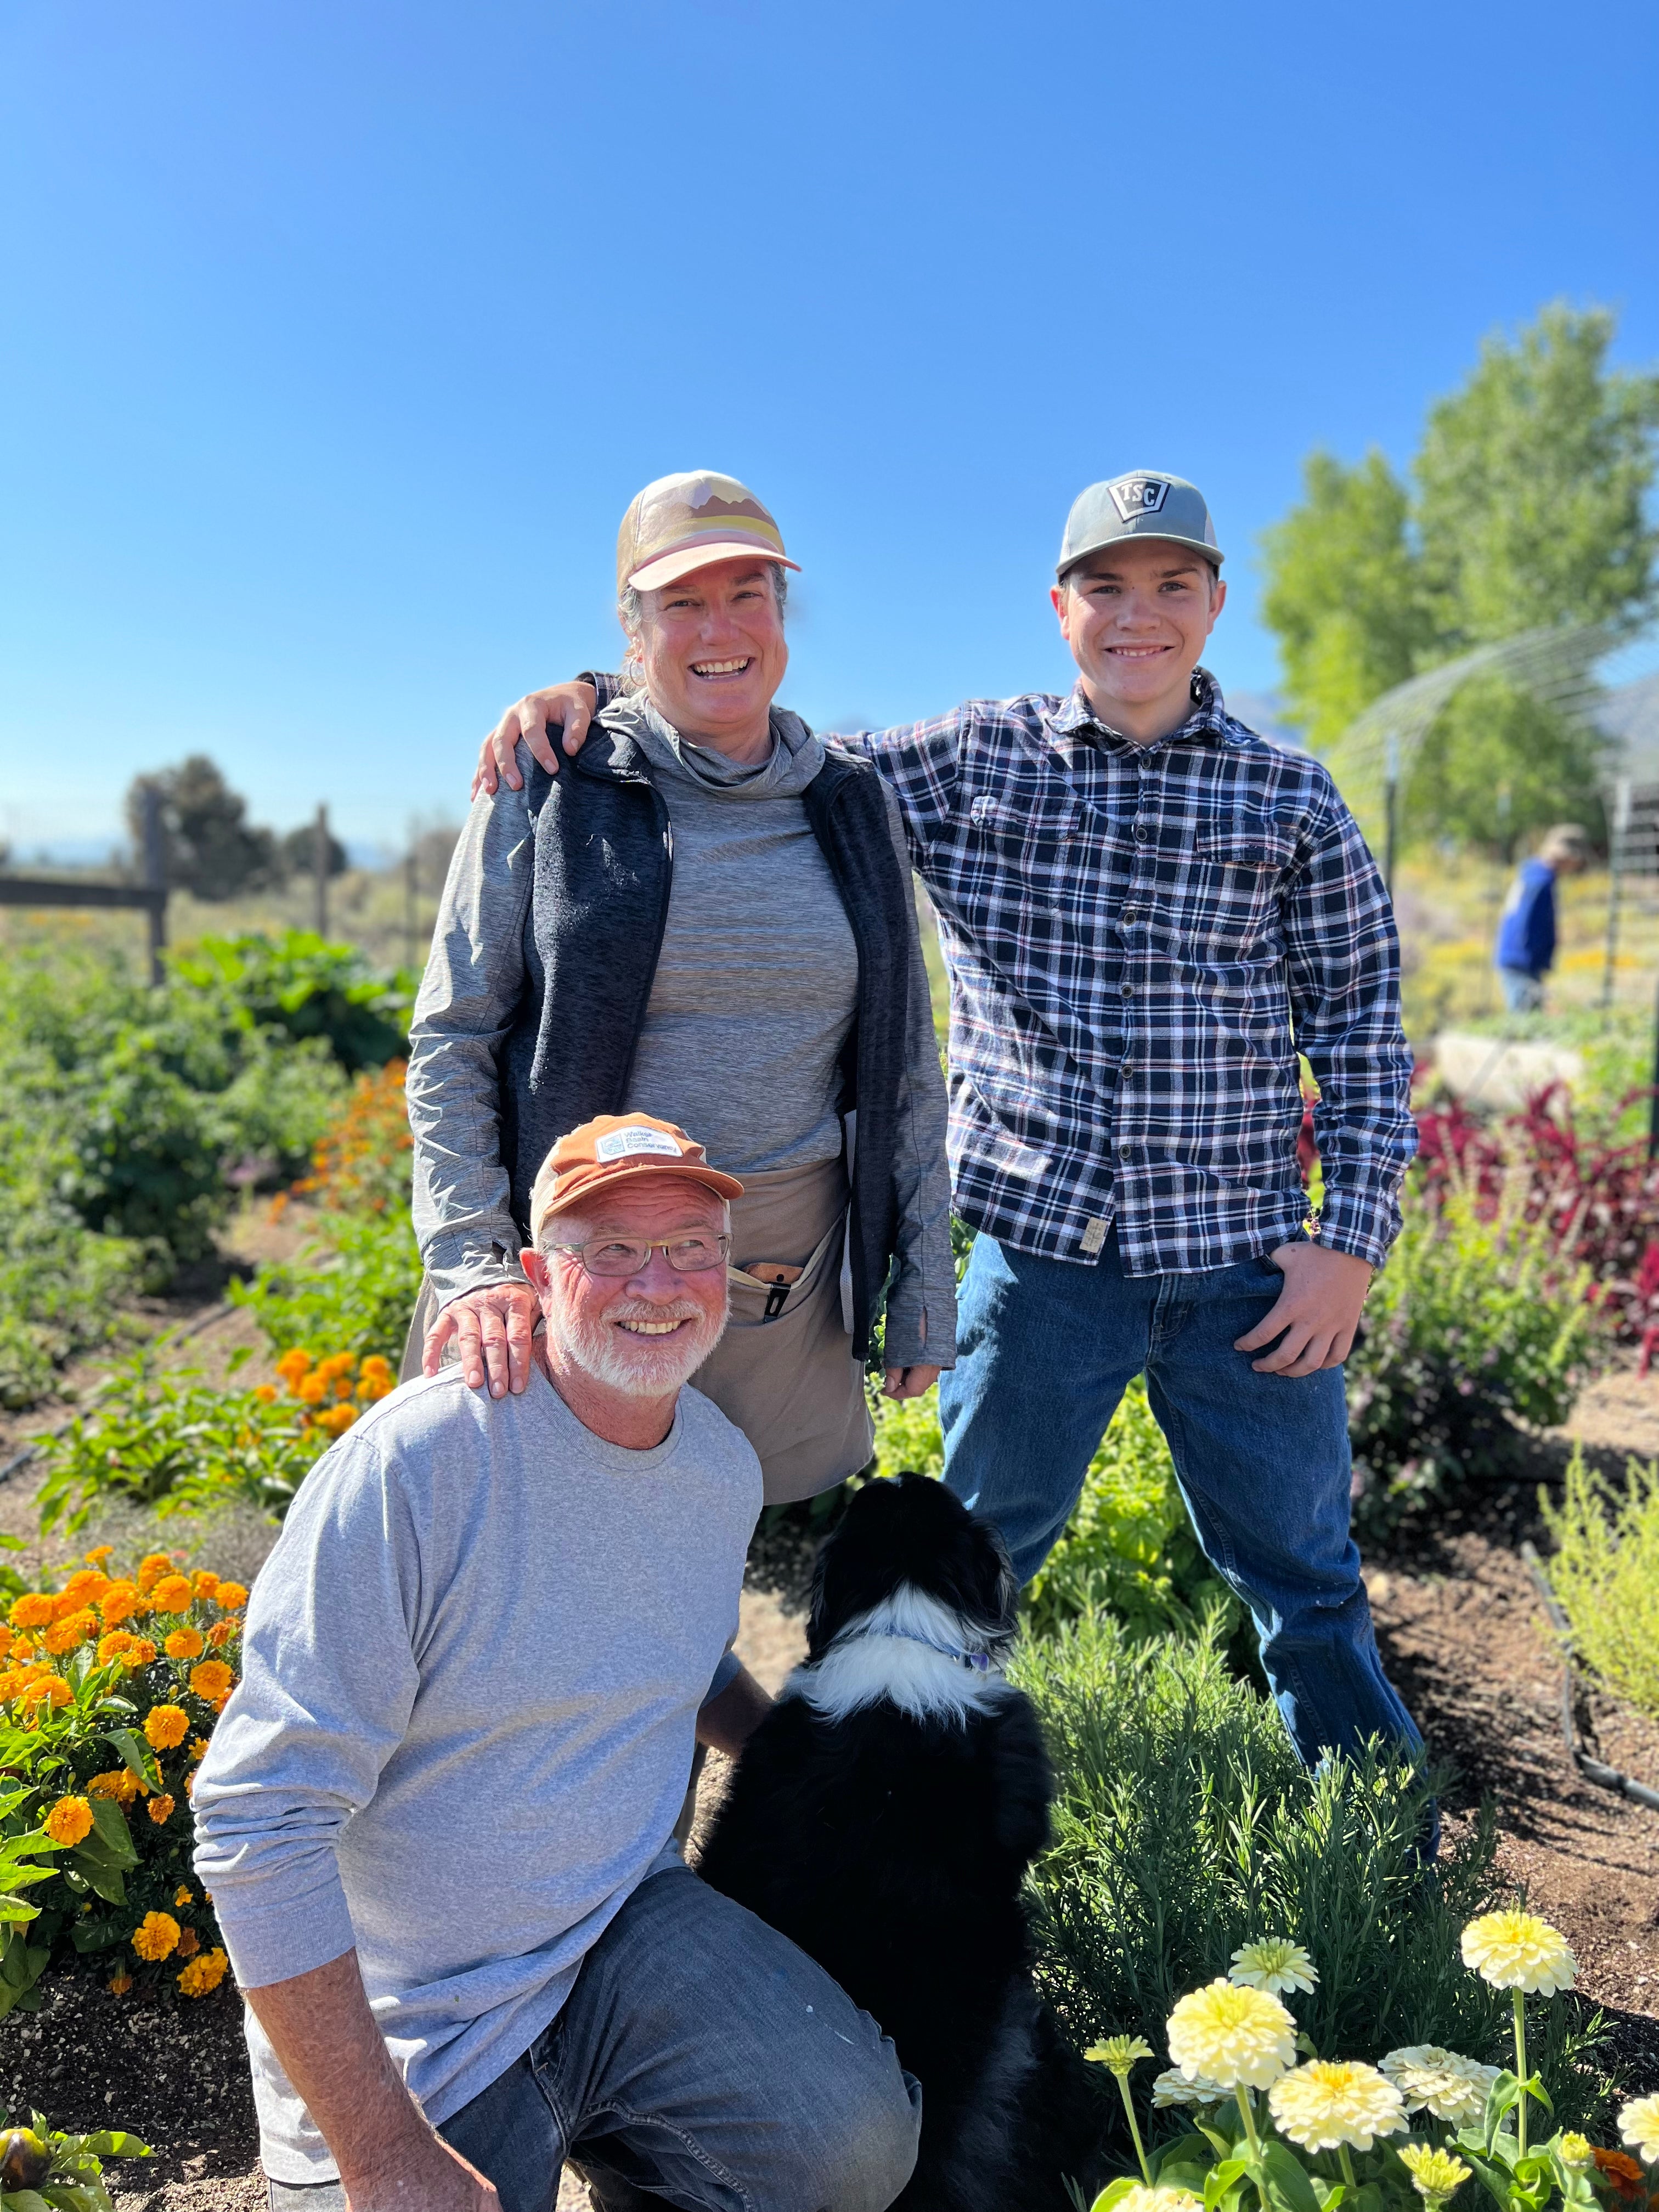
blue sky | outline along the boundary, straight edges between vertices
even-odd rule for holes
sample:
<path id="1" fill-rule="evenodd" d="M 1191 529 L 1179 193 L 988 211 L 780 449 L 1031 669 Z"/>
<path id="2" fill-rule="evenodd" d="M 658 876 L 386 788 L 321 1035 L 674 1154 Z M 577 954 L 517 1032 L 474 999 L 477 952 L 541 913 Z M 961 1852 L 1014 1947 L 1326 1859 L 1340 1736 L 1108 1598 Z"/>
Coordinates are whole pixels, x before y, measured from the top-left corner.
<path id="1" fill-rule="evenodd" d="M 1386 9 L 1180 0 L 1158 7 L 642 0 L 630 7 L 275 0 L 0 1 L 0 832 L 21 845 L 108 833 L 134 772 L 204 749 L 279 829 L 326 799 L 348 836 L 396 843 L 411 816 L 459 811 L 477 735 L 520 689 L 616 652 L 611 605 L 615 526 L 634 489 L 669 469 L 714 466 L 743 476 L 774 507 L 800 562 L 787 701 L 816 721 L 890 720 L 1067 678 L 1045 593 L 1066 507 L 1083 483 L 1134 465 L 1174 468 L 1209 493 L 1234 591 L 1211 658 L 1225 685 L 1260 694 L 1276 680 L 1272 641 L 1255 622 L 1255 540 L 1293 498 L 1310 447 L 1410 455 L 1426 402 L 1466 374 L 1484 334 L 1559 296 L 1619 307 L 1625 362 L 1659 359 L 1659 137 L 1651 129 L 1659 23 L 1650 0 L 1607 0 L 1594 17 L 1528 0 L 1404 0 Z"/>

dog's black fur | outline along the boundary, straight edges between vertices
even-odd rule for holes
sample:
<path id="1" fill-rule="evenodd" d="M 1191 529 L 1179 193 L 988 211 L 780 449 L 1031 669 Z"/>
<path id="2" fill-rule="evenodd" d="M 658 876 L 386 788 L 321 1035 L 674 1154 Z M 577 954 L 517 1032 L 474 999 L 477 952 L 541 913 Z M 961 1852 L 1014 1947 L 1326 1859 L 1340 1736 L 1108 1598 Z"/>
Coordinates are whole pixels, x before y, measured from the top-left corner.
<path id="1" fill-rule="evenodd" d="M 1034 1991 L 1021 1877 L 1047 1839 L 1053 1780 L 1035 1711 L 1024 1694 L 907 1637 L 857 1638 L 860 1620 L 919 1593 L 956 1619 L 955 1641 L 1000 1663 L 1013 1643 L 1018 1593 L 998 1534 L 933 1480 L 911 1474 L 862 1488 L 817 1559 L 805 1666 L 749 1741 L 698 1862 L 702 1877 L 789 1936 L 880 2022 L 924 2090 L 919 2166 L 897 2204 L 913 2212 L 1070 2212 L 1065 2178 L 1089 2185 L 1106 2121 L 1093 2071 L 1067 2050 Z M 881 1674 L 909 1677 L 911 1708 L 924 1679 L 964 1709 L 916 1711 L 880 1690 Z M 862 1700 L 848 1711 L 825 1712 L 835 1681 Z M 855 1692 L 845 1675 L 849 1659 L 861 1672 Z"/>

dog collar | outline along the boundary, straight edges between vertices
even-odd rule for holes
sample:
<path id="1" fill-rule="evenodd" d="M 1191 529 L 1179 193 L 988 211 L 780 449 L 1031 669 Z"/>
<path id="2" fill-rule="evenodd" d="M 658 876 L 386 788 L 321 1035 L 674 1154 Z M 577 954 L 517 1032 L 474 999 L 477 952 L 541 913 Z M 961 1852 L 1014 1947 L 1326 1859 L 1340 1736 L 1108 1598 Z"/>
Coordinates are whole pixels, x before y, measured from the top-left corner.
<path id="1" fill-rule="evenodd" d="M 886 1626 L 878 1630 L 863 1632 L 866 1634 L 875 1633 L 887 1638 L 913 1641 L 947 1657 L 961 1666 L 975 1672 L 990 1672 L 994 1663 L 989 1655 L 981 1651 L 967 1651 L 941 1644 L 919 1632 Z"/>

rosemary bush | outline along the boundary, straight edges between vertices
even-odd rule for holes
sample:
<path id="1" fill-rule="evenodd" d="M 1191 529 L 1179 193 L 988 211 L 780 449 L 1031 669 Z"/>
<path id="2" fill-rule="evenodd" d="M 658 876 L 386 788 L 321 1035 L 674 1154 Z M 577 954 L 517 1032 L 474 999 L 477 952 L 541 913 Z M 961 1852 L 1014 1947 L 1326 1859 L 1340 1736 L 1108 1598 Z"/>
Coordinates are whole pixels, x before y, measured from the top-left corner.
<path id="1" fill-rule="evenodd" d="M 1651 1715 L 1659 1716 L 1659 1464 L 1629 1461 L 1624 1490 L 1586 1468 L 1581 1451 L 1574 1450 L 1559 1506 L 1540 1491 L 1540 1510 L 1557 1548 L 1549 1564 L 1550 1580 L 1571 1623 L 1576 1655 L 1614 1692 Z"/>

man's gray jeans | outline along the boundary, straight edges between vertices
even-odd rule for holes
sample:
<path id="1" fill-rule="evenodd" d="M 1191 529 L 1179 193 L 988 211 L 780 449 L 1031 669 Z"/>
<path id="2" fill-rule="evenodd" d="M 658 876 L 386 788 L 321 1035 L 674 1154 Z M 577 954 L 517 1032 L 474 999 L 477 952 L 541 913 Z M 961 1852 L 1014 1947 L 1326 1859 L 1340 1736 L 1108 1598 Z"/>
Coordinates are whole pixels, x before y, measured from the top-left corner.
<path id="1" fill-rule="evenodd" d="M 515 2064 L 438 2131 L 496 2185 L 504 2212 L 551 2212 L 566 2158 L 580 2168 L 605 2212 L 671 2204 L 691 2212 L 883 2212 L 907 2182 L 915 2160 L 922 2094 L 875 2022 L 797 1947 L 681 1867 L 645 1881 L 589 1954 L 560 2017 Z M 270 2183 L 272 2212 L 344 2212 L 338 2183 L 300 2187 Z"/>

